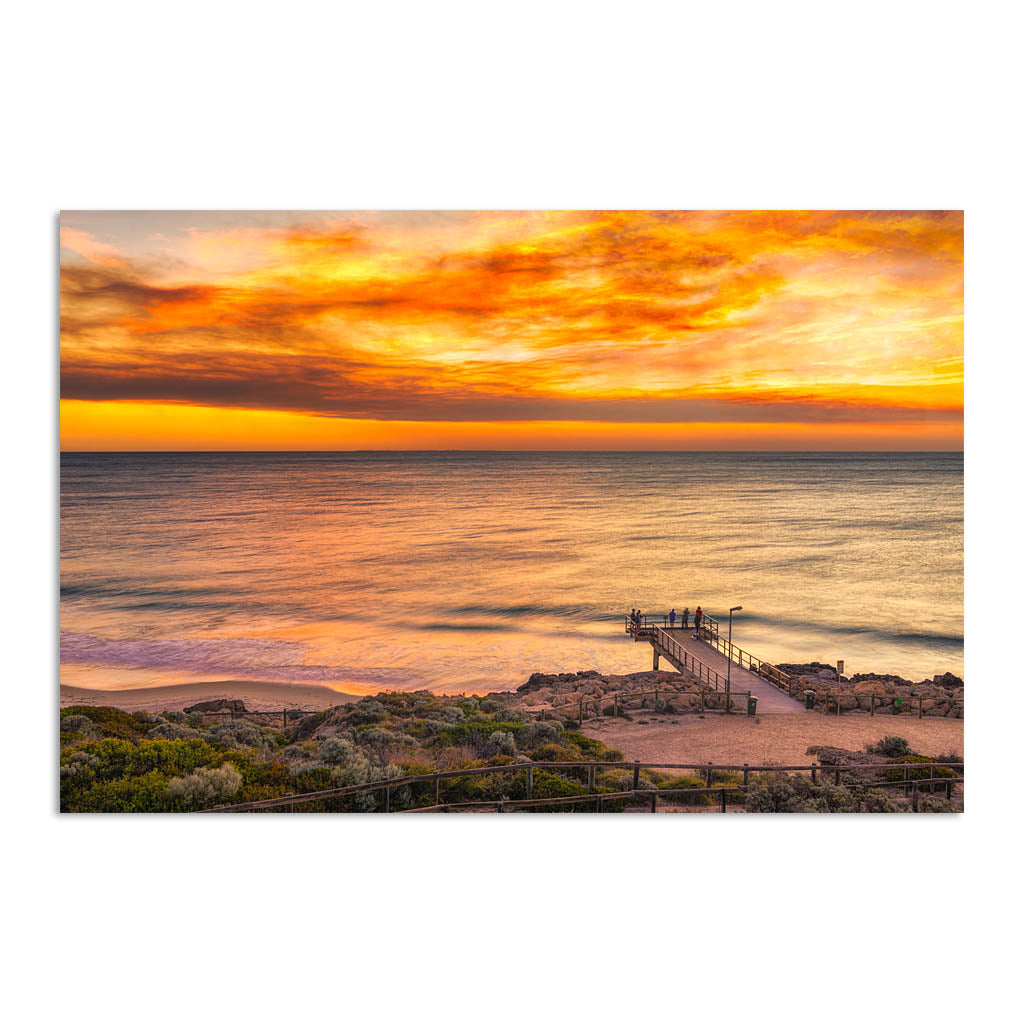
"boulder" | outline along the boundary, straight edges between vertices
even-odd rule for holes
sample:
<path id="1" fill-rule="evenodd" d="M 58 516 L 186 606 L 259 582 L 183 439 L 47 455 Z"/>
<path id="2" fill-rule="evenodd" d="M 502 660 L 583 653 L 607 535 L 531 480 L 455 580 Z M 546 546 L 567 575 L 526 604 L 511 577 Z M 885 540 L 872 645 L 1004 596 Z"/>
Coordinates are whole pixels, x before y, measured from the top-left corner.
<path id="1" fill-rule="evenodd" d="M 198 703 L 183 709 L 186 714 L 207 712 L 226 711 L 237 713 L 246 713 L 247 711 L 244 701 L 232 699 L 218 699 Z"/>
<path id="2" fill-rule="evenodd" d="M 859 696 L 885 696 L 886 692 L 885 681 L 875 678 L 861 680 L 855 683 L 853 692 Z"/>

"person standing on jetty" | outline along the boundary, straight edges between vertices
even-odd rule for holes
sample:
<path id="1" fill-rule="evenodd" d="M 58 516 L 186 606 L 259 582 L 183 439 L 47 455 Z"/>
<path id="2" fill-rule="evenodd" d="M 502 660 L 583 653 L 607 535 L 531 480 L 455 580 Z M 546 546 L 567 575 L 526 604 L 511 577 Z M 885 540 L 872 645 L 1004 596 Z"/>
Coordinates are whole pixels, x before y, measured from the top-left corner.
<path id="1" fill-rule="evenodd" d="M 668 616 L 670 628 L 674 628 L 676 616 L 676 613 L 673 607 L 670 611 Z"/>
<path id="2" fill-rule="evenodd" d="M 681 625 L 682 629 L 688 628 L 689 618 L 690 613 L 688 607 L 683 610 L 681 621 Z"/>
<path id="3" fill-rule="evenodd" d="M 695 630 L 698 638 L 699 638 L 702 619 L 703 615 L 702 609 L 699 605 L 695 611 L 694 620 Z"/>

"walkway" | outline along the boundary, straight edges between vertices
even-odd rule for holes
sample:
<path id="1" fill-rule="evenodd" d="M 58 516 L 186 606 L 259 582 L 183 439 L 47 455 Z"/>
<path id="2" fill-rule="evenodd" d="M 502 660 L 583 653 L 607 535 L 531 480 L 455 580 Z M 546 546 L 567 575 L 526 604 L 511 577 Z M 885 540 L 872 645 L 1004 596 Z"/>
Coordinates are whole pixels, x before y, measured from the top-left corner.
<path id="1" fill-rule="evenodd" d="M 756 673 L 733 662 L 730 671 L 728 659 L 707 640 L 693 638 L 693 629 L 666 628 L 652 624 L 637 632 L 635 640 L 649 642 L 654 649 L 656 659 L 663 658 L 680 670 L 690 669 L 690 664 L 684 664 L 676 645 L 682 647 L 686 655 L 724 678 L 729 674 L 731 692 L 739 698 L 749 692 L 758 699 L 757 713 L 802 713 L 806 711 L 803 702 L 791 697 L 775 685 Z M 675 642 L 669 647 L 665 642 L 666 636 Z M 738 701 L 736 710 L 746 710 Z"/>

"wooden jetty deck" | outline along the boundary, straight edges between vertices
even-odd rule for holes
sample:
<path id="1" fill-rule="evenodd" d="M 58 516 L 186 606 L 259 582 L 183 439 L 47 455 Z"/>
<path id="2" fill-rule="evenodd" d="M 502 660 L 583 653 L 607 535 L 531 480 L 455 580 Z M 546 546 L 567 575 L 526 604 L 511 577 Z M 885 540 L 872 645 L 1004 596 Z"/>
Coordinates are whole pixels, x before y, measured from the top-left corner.
<path id="1" fill-rule="evenodd" d="M 720 638 L 717 620 L 705 615 L 697 638 L 693 627 L 684 628 L 666 625 L 664 618 L 644 615 L 638 623 L 625 616 L 626 632 L 637 642 L 649 642 L 653 649 L 653 669 L 658 670 L 662 658 L 679 671 L 690 672 L 713 684 L 715 689 L 724 689 L 725 681 L 729 677 L 729 688 L 736 702 L 736 710 L 745 710 L 745 698 L 748 692 L 757 699 L 757 713 L 805 713 L 806 709 L 802 701 L 790 695 L 793 683 L 790 677 L 779 669 Z"/>

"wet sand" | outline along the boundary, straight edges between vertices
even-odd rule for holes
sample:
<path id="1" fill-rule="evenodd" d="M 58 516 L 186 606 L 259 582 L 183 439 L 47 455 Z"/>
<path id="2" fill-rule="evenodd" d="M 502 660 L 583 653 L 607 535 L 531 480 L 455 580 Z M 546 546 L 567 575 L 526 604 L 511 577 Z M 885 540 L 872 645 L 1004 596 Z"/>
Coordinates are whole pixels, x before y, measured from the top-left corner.
<path id="1" fill-rule="evenodd" d="M 127 711 L 147 711 L 178 710 L 197 702 L 222 698 L 243 700 L 250 710 L 303 709 L 318 710 L 358 700 L 359 696 L 339 692 L 323 686 L 303 684 L 286 684 L 271 682 L 226 680 L 165 686 L 116 690 L 101 690 L 61 685 L 60 690 L 60 706 L 84 705 L 117 707 Z"/>
<path id="2" fill-rule="evenodd" d="M 963 719 L 853 716 L 837 718 L 811 714 L 777 714 L 761 716 L 689 715 L 666 721 L 653 719 L 650 725 L 600 718 L 584 723 L 583 732 L 624 753 L 627 760 L 686 763 L 809 763 L 813 756 L 806 753 L 808 746 L 833 746 L 862 751 L 864 745 L 892 734 L 906 738 L 914 750 L 931 757 L 951 752 L 963 753 Z"/>

